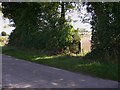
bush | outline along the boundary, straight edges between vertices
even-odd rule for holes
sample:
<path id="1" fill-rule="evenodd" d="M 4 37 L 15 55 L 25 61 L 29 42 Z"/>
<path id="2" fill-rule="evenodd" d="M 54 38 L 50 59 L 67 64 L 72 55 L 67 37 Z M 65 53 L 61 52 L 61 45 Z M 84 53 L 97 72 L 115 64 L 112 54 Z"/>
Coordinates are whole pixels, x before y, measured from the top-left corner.
<path id="1" fill-rule="evenodd" d="M 2 31 L 1 34 L 3 36 L 7 36 L 6 32 Z"/>

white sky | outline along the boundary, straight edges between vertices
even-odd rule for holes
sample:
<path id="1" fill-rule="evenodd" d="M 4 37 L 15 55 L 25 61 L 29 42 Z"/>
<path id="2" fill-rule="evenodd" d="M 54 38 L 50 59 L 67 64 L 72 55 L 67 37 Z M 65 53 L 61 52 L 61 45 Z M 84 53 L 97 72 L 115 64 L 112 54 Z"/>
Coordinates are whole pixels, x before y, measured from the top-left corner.
<path id="1" fill-rule="evenodd" d="M 88 31 L 91 31 L 91 25 L 88 23 L 82 23 L 82 21 L 80 17 L 77 16 L 85 17 L 84 16 L 84 14 L 87 14 L 86 6 L 85 6 L 81 8 L 81 11 L 77 11 L 76 9 L 78 8 L 75 8 L 74 11 L 73 9 L 71 13 L 69 12 L 66 13 L 66 17 L 67 19 L 69 15 L 70 16 L 72 20 L 71 24 L 73 25 L 74 29 L 80 28 L 84 28 Z M 90 13 L 87 17 L 89 17 L 87 18 L 91 17 Z M 77 6 L 80 7 L 82 6 Z M 80 4 L 79 3 L 79 5 L 80 5 Z M 80 13 L 81 13 L 81 14 L 80 15 Z M 75 21 L 77 22 L 74 22 Z"/>
<path id="2" fill-rule="evenodd" d="M 14 28 L 15 27 L 10 27 L 8 26 L 9 22 L 9 19 L 4 19 L 3 16 L 2 12 L 0 10 L 0 35 L 2 31 L 4 31 L 8 34 L 10 34 Z M 1 2 L 0 5 L 1 7 Z M 5 27 L 6 27 L 6 28 L 5 29 Z"/>
<path id="3" fill-rule="evenodd" d="M 71 24 L 73 25 L 74 29 L 80 28 L 84 28 L 89 31 L 91 31 L 90 27 L 92 26 L 88 23 L 84 24 L 80 21 L 80 18 L 78 18 L 78 12 L 75 10 L 74 9 L 72 13 L 68 13 L 66 16 L 66 17 L 70 16 L 72 20 Z M 8 26 L 9 22 L 9 19 L 3 19 L 3 15 L 1 11 L 0 12 L 0 34 L 3 30 L 4 31 L 8 34 L 10 34 L 14 28 L 15 27 L 12 27 Z M 84 9 L 83 8 L 82 13 L 86 13 L 86 10 Z M 77 20 L 77 22 L 72 22 L 75 20 Z M 0 5 L 1 7 L 1 2 Z M 6 29 L 5 27 L 6 25 Z"/>

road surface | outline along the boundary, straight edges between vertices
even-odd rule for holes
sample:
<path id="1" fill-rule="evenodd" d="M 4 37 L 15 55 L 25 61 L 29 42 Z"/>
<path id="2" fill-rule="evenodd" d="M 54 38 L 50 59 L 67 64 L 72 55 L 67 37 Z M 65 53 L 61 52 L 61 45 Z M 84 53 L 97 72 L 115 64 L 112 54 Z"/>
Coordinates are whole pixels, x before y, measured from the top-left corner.
<path id="1" fill-rule="evenodd" d="M 118 82 L 110 80 L 106 80 L 89 76 L 81 74 L 79 74 L 71 72 L 64 70 L 51 67 L 34 63 L 18 59 L 14 58 L 10 56 L 4 55 L 2 55 L 2 64 L 3 62 L 2 70 L 3 88 L 118 88 Z"/>

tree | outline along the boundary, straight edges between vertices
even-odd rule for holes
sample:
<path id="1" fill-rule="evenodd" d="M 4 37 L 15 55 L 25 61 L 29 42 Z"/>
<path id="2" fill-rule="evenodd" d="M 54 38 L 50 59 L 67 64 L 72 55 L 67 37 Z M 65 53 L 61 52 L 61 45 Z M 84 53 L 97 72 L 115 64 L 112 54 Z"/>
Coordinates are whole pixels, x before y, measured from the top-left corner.
<path id="1" fill-rule="evenodd" d="M 120 29 L 119 31 L 120 25 L 119 27 L 120 19 L 120 15 L 119 17 L 120 11 L 119 12 L 120 7 L 120 3 L 116 2 L 116 3 L 98 2 L 94 3 L 88 3 L 88 7 L 87 10 L 92 13 L 92 19 L 91 23 L 92 27 L 92 51 L 97 51 L 95 52 L 100 54 L 98 56 L 107 60 L 114 59 L 114 60 L 118 59 L 119 54 L 118 56 L 120 50 L 119 49 L 120 45 L 119 43 Z"/>
<path id="2" fill-rule="evenodd" d="M 63 20 L 65 13 L 66 8 L 68 5 L 62 3 L 62 4 L 65 8 L 62 7 L 62 14 L 60 17 L 61 12 L 58 10 L 61 3 L 58 2 L 40 3 L 24 3 L 22 2 L 14 3 L 4 2 L 6 3 L 2 3 L 3 9 L 2 9 L 4 16 L 4 17 L 8 17 L 11 21 L 14 21 L 16 29 L 14 30 L 10 36 L 9 45 L 12 45 L 18 47 L 32 48 L 39 49 L 51 50 L 55 52 L 56 52 L 66 47 L 69 47 L 72 42 L 73 38 L 72 37 L 73 27 L 70 25 L 64 20 Z"/>

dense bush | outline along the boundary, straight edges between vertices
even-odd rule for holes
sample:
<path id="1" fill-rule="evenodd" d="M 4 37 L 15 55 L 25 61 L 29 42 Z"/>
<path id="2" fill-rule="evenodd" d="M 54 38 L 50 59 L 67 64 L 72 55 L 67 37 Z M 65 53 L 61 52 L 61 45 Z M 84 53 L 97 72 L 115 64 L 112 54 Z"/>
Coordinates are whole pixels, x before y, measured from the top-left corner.
<path id="1" fill-rule="evenodd" d="M 5 8 L 2 9 L 5 18 L 6 17 L 7 17 L 15 22 L 16 29 L 11 33 L 9 40 L 9 45 L 15 46 L 18 47 L 32 48 L 40 50 L 47 50 L 53 52 L 62 52 L 72 44 L 74 40 L 74 38 L 73 36 L 75 35 L 73 27 L 65 20 L 65 12 L 68 8 L 68 6 L 71 6 L 70 3 L 55 3 L 51 2 L 53 3 L 2 3 L 2 4 Z M 60 5 L 62 6 L 62 10 L 61 13 L 58 9 L 59 7 L 60 9 Z"/>

